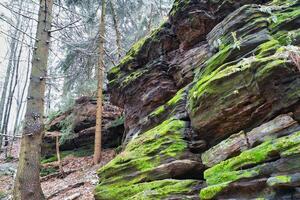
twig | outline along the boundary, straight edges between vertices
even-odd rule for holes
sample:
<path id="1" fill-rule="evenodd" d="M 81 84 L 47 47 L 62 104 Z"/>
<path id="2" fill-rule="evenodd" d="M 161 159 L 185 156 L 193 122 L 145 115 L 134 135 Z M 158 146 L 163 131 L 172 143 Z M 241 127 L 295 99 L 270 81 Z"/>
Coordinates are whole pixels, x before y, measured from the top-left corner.
<path id="1" fill-rule="evenodd" d="M 82 20 L 80 19 L 77 20 L 66 25 L 57 29 L 52 30 L 48 31 L 50 33 L 62 30 L 72 25 L 77 23 L 78 22 Z"/>

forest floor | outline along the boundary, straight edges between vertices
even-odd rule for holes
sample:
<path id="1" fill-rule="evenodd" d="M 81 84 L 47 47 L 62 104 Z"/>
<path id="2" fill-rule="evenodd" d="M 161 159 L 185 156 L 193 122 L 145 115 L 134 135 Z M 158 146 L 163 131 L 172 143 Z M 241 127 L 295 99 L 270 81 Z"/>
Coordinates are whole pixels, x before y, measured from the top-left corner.
<path id="1" fill-rule="evenodd" d="M 41 178 L 42 188 L 47 200 L 94 200 L 93 191 L 98 181 L 96 172 L 99 168 L 107 163 L 115 157 L 115 151 L 109 149 L 103 151 L 102 155 L 102 159 L 101 163 L 97 165 L 93 165 L 93 157 L 91 156 L 78 157 L 71 155 L 66 156 L 62 160 L 63 170 L 66 176 L 62 177 L 60 173 L 54 172 L 48 175 Z M 11 194 L 13 187 L 13 180 L 14 174 L 16 170 L 18 160 L 17 157 L 19 146 L 17 143 L 13 148 L 11 156 L 6 161 L 3 154 L 0 154 L 0 200 L 9 199 L 11 198 Z M 56 161 L 41 165 L 45 168 L 49 169 L 58 168 L 58 163 Z"/>

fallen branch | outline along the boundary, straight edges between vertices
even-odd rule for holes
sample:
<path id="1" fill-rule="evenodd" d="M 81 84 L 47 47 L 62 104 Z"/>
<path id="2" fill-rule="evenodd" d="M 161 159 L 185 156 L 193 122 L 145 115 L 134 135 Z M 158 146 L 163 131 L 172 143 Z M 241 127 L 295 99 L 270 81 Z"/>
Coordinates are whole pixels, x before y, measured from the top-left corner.
<path id="1" fill-rule="evenodd" d="M 66 198 L 65 200 L 72 200 L 76 199 L 81 196 L 81 193 L 76 193 Z"/>
<path id="2" fill-rule="evenodd" d="M 80 182 L 72 185 L 68 185 L 68 186 L 63 188 L 60 190 L 59 190 L 47 197 L 47 200 L 51 200 L 50 199 L 55 197 L 61 193 L 64 193 L 68 191 L 69 190 L 83 186 L 85 182 Z"/>
<path id="3" fill-rule="evenodd" d="M 70 170 L 63 173 L 65 174 L 62 176 L 63 175 L 59 172 L 55 173 L 47 175 L 48 176 L 41 177 L 40 181 L 41 179 L 41 182 L 49 181 L 47 180 L 54 178 L 58 178 L 59 176 L 59 178 L 63 177 L 64 176 L 64 177 L 69 175 L 70 174 L 71 174 L 77 171 L 78 170 Z"/>
<path id="4" fill-rule="evenodd" d="M 13 138 L 21 138 L 21 136 L 15 136 L 3 134 L 0 133 L 0 136 L 3 136 Z"/>

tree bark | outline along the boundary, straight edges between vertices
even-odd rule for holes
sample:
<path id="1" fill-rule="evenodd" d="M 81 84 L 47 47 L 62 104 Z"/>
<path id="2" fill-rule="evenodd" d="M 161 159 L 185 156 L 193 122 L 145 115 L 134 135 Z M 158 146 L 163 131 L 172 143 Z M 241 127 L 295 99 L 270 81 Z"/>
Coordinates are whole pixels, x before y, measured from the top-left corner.
<path id="1" fill-rule="evenodd" d="M 105 30 L 105 25 L 106 5 L 106 0 L 102 0 L 102 9 L 100 22 L 100 26 L 99 35 L 100 33 L 99 40 L 99 50 L 98 71 L 98 75 L 97 73 L 98 80 L 97 101 L 96 123 L 95 139 L 94 154 L 94 164 L 98 164 L 101 160 L 101 152 L 102 144 L 101 146 L 102 134 L 102 101 L 103 97 L 102 92 L 103 92 L 103 88 L 104 68 L 105 70 L 104 61 L 104 55 L 105 51 L 104 46 L 105 38 L 104 40 Z"/>
<path id="2" fill-rule="evenodd" d="M 45 80 L 47 73 L 47 63 L 49 52 L 49 46 L 50 36 L 49 32 L 51 28 L 51 15 L 53 3 L 53 0 L 40 0 L 36 38 L 35 47 L 32 60 L 32 68 L 27 101 L 27 108 L 25 116 L 25 120 L 20 152 L 18 169 L 15 181 L 13 196 L 13 200 L 41 200 L 45 199 L 41 188 L 40 179 L 40 169 L 41 147 L 42 139 L 44 131 L 44 122 L 43 118 L 44 114 Z"/>

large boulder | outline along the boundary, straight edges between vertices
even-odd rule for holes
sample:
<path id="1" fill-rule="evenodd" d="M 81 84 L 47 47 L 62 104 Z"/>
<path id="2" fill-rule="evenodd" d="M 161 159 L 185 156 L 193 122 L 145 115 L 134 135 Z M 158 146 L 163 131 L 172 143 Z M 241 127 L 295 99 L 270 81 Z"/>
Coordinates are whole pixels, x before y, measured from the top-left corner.
<path id="1" fill-rule="evenodd" d="M 91 146 L 94 144 L 96 119 L 96 99 L 88 97 L 81 97 L 75 101 L 74 106 L 65 112 L 60 114 L 48 123 L 48 130 L 45 134 L 43 141 L 42 150 L 42 154 L 45 156 L 49 155 L 55 152 L 56 138 L 58 136 L 60 140 L 60 150 L 70 150 L 86 146 Z M 124 130 L 124 122 L 122 114 L 122 109 L 116 106 L 110 104 L 109 102 L 105 101 L 104 103 L 104 107 L 102 127 L 103 132 L 102 143 L 104 148 L 110 148 L 117 147 L 121 144 L 123 136 Z"/>

